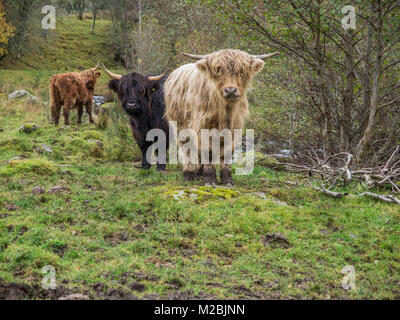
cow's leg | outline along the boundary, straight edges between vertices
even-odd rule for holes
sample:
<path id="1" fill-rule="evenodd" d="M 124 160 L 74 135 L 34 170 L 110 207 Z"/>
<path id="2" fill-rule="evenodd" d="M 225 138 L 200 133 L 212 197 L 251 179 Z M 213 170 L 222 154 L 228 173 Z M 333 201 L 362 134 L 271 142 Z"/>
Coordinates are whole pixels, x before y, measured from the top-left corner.
<path id="1" fill-rule="evenodd" d="M 202 164 L 201 166 L 200 164 L 196 172 L 196 179 L 202 179 L 204 175 L 204 165 Z"/>
<path id="2" fill-rule="evenodd" d="M 78 112 L 78 119 L 77 123 L 80 124 L 82 123 L 83 107 L 84 106 L 78 106 L 77 110 Z"/>
<path id="3" fill-rule="evenodd" d="M 234 151 L 233 144 L 230 145 L 225 147 L 222 143 L 221 148 L 221 154 L 220 152 L 221 162 L 220 177 L 222 185 L 233 186 L 234 182 L 232 176 L 231 164 Z"/>
<path id="4" fill-rule="evenodd" d="M 196 178 L 196 174 L 198 167 L 198 165 L 187 163 L 188 164 L 184 164 L 183 175 L 184 181 L 194 181 Z"/>
<path id="5" fill-rule="evenodd" d="M 146 154 L 148 149 L 151 145 L 145 142 L 145 143 L 139 145 L 140 148 L 142 153 L 142 168 L 143 170 L 147 170 L 150 169 L 151 165 L 147 160 Z"/>
<path id="6" fill-rule="evenodd" d="M 68 104 L 65 104 L 63 107 L 63 113 L 64 117 L 65 125 L 69 125 L 70 124 L 69 119 L 70 108 Z"/>
<path id="7" fill-rule="evenodd" d="M 227 164 L 221 164 L 220 176 L 221 180 L 221 184 L 231 186 L 233 186 L 234 182 L 232 177 L 232 173 L 231 166 Z"/>
<path id="8" fill-rule="evenodd" d="M 89 100 L 86 105 L 86 110 L 89 117 L 89 119 L 90 123 L 94 123 L 94 120 L 92 115 L 93 107 L 93 101 L 91 100 Z"/>
<path id="9" fill-rule="evenodd" d="M 162 164 L 157 161 L 157 170 L 160 171 L 166 171 L 166 164 Z M 157 155 L 158 157 L 158 153 L 157 151 Z"/>
<path id="10" fill-rule="evenodd" d="M 52 118 L 53 123 L 57 126 L 59 125 L 60 114 L 61 110 L 61 105 L 56 103 L 51 106 Z"/>
<path id="11" fill-rule="evenodd" d="M 204 167 L 204 181 L 205 185 L 216 185 L 217 183 L 217 176 L 215 167 L 211 164 L 205 164 Z"/>

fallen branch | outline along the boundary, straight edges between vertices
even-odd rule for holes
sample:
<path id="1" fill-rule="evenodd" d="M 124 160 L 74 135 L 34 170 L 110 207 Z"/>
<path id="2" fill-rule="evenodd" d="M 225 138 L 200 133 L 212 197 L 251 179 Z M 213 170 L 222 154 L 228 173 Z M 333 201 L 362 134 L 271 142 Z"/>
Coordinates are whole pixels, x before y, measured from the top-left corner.
<path id="1" fill-rule="evenodd" d="M 309 184 L 312 188 L 325 194 L 331 197 L 338 199 L 342 198 L 347 194 L 335 192 L 325 188 L 321 185 L 321 188 L 315 186 L 311 183 L 309 181 Z"/>
<path id="2" fill-rule="evenodd" d="M 358 195 L 359 196 L 366 196 L 374 198 L 388 203 L 395 203 L 399 205 L 400 205 L 400 200 L 395 197 L 392 195 L 385 196 L 376 194 L 374 193 L 369 192 L 365 192 Z"/>

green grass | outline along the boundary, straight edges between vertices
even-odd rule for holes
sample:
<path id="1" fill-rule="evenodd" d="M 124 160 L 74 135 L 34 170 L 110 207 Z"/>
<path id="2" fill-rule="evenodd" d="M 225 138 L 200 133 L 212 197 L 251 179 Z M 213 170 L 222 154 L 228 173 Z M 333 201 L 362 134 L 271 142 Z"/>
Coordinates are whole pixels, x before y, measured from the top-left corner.
<path id="1" fill-rule="evenodd" d="M 112 23 L 110 20 L 105 20 L 97 19 L 94 33 L 90 33 L 91 21 L 87 19 L 79 20 L 75 17 L 65 17 L 62 19 L 57 19 L 56 30 L 48 30 L 46 39 L 41 36 L 42 29 L 37 29 L 29 30 L 29 39 L 23 49 L 23 56 L 19 59 L 12 56 L 6 57 L 0 64 L 0 69 L 20 70 L 33 69 L 34 66 L 39 70 L 65 71 L 80 70 L 84 70 L 95 66 L 99 59 L 110 68 L 115 68 L 119 67 L 113 59 L 113 51 L 110 45 L 111 41 Z M 31 28 L 40 28 L 40 25 L 36 25 Z"/>
<path id="2" fill-rule="evenodd" d="M 258 165 L 251 176 L 235 177 L 236 185 L 233 191 L 215 190 L 184 182 L 179 168 L 170 165 L 166 174 L 151 170 L 146 172 L 136 168 L 132 163 L 140 158 L 132 137 L 128 145 L 109 130 L 99 130 L 95 125 L 85 124 L 60 130 L 49 125 L 48 112 L 44 106 L 27 105 L 22 100 L 15 103 L 0 100 L 0 150 L 0 275 L 5 281 L 40 285 L 42 278 L 41 268 L 47 265 L 55 266 L 58 284 L 83 292 L 89 291 L 96 297 L 91 285 L 101 282 L 107 287 L 129 292 L 131 283 L 139 281 L 146 286 L 143 292 L 132 292 L 140 298 L 154 293 L 164 298 L 177 291 L 192 290 L 192 295 L 202 294 L 217 298 L 313 298 L 322 299 L 349 298 L 362 299 L 366 298 L 389 299 L 399 298 L 400 236 L 400 210 L 395 206 L 364 198 L 350 197 L 340 200 L 330 199 L 305 186 L 289 187 L 279 182 L 271 169 Z M 356 289 L 347 291 L 342 288 L 342 267 L 352 264 L 356 269 Z M 273 233 L 285 235 L 289 243 L 265 243 L 264 236 Z M 38 124 L 39 130 L 30 134 L 20 133 L 17 128 L 28 122 Z M 51 147 L 53 153 L 37 153 L 36 148 L 44 143 Z M 279 171 L 280 181 L 302 178 Z M 69 188 L 59 193 L 47 193 L 50 188 L 57 185 Z M 47 192 L 36 196 L 31 191 L 38 185 Z M 177 200 L 172 196 L 178 191 L 186 191 L 185 196 Z M 105 147 L 101 148 L 87 140 L 101 140 Z M 17 156 L 25 157 L 10 164 L 8 160 Z M 266 199 L 258 196 L 257 192 L 265 193 Z M 189 193 L 198 194 L 198 198 L 190 198 Z"/>
<path id="3" fill-rule="evenodd" d="M 43 103 L 48 101 L 48 80 L 54 71 L 72 71 L 90 67 L 100 58 L 113 68 L 119 68 L 111 60 L 112 54 L 107 45 L 111 22 L 99 20 L 95 34 L 89 34 L 90 22 L 66 18 L 58 22 L 56 33 L 45 40 L 38 38 L 29 45 L 22 60 L 45 71 L 21 71 L 27 66 L 9 57 L 2 62 L 0 76 L 0 184 L 0 276 L 4 281 L 40 285 L 43 275 L 41 271 L 45 265 L 55 266 L 58 284 L 80 292 L 89 292 L 93 298 L 99 297 L 91 285 L 102 282 L 105 289 L 119 289 L 125 292 L 132 291 L 130 284 L 137 281 L 146 286 L 143 292 L 132 292 L 139 297 L 165 297 L 186 291 L 190 297 L 241 298 L 391 299 L 400 298 L 400 211 L 398 207 L 366 198 L 351 196 L 338 200 L 331 199 L 306 186 L 289 187 L 283 181 L 302 181 L 302 177 L 270 169 L 271 161 L 259 161 L 252 175 L 236 177 L 234 190 L 205 188 L 195 183 L 184 183 L 180 167 L 168 166 L 168 173 L 159 173 L 154 169 L 143 171 L 137 168 L 140 156 L 120 108 L 113 104 L 111 115 L 112 122 L 106 131 L 88 123 L 86 114 L 81 127 L 76 126 L 76 110 L 71 113 L 71 126 L 56 128 L 49 124 L 49 109 L 43 105 L 27 104 L 24 100 L 6 101 L 7 95 L 14 90 L 25 89 L 36 95 Z M 342 289 L 342 267 L 352 264 L 356 270 L 356 290 Z M 281 233 L 289 241 L 265 242 L 265 235 Z M 36 124 L 40 129 L 28 135 L 17 130 L 25 124 Z M 102 75 L 95 92 L 104 92 L 108 78 Z M 54 185 L 67 188 L 57 193 L 48 193 Z M 39 186 L 47 192 L 34 195 L 32 190 Z M 43 144 L 52 148 L 52 153 L 40 151 Z M 88 140 L 102 141 L 102 147 Z M 14 156 L 23 158 L 9 162 Z"/>

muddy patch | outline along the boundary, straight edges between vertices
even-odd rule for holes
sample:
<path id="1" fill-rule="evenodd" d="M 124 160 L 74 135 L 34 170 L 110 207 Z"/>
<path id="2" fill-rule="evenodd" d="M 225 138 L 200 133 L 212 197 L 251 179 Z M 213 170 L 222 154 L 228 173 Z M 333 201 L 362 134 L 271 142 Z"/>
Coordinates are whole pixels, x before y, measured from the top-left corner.
<path id="1" fill-rule="evenodd" d="M 197 293 L 199 294 L 194 294 L 194 290 L 187 290 L 183 291 L 180 291 L 169 293 L 167 297 L 165 298 L 168 300 L 214 300 L 218 299 L 218 297 L 202 292 Z"/>
<path id="2" fill-rule="evenodd" d="M 265 247 L 267 244 L 273 247 L 279 247 L 286 248 L 290 247 L 290 244 L 286 236 L 283 235 L 279 233 L 274 233 L 272 234 L 268 234 L 264 237 L 262 237 L 262 240 Z"/>

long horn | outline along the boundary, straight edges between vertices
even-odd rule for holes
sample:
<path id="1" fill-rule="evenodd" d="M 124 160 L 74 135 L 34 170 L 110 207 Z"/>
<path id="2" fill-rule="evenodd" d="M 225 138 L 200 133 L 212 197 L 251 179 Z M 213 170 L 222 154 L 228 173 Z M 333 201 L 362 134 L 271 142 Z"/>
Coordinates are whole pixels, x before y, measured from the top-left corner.
<path id="1" fill-rule="evenodd" d="M 190 58 L 198 60 L 202 60 L 202 59 L 206 58 L 206 55 L 197 55 L 185 53 L 182 53 L 182 55 L 183 55 Z"/>
<path id="2" fill-rule="evenodd" d="M 96 67 L 93 68 L 93 71 L 96 71 L 100 64 L 100 61 L 98 61 L 98 65 L 97 63 Z"/>
<path id="3" fill-rule="evenodd" d="M 166 70 L 163 74 L 156 76 L 149 76 L 148 79 L 150 81 L 158 81 L 162 79 L 169 71 L 171 69 Z"/>
<path id="4" fill-rule="evenodd" d="M 104 69 L 109 76 L 110 77 L 114 79 L 119 80 L 122 78 L 122 75 L 120 75 L 113 73 L 106 68 L 103 63 L 101 63 Z"/>
<path id="5" fill-rule="evenodd" d="M 254 58 L 262 59 L 263 60 L 269 58 L 278 54 L 280 53 L 278 52 L 274 52 L 274 53 L 259 55 L 253 55 Z"/>

